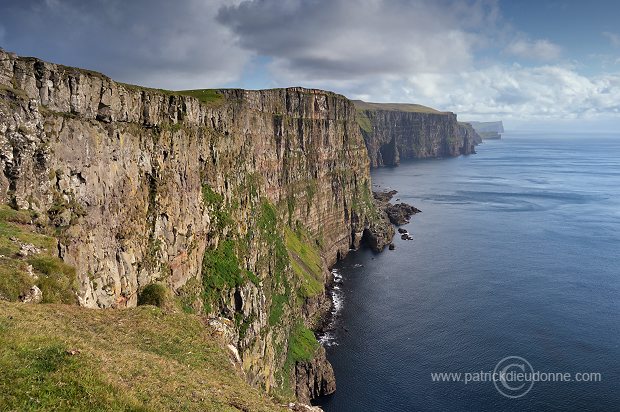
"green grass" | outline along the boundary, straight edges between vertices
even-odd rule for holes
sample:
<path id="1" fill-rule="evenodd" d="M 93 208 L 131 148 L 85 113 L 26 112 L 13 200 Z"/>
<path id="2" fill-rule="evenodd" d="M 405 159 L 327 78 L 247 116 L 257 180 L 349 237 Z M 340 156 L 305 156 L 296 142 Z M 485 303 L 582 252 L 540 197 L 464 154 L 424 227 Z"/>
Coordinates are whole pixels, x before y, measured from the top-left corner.
<path id="1" fill-rule="evenodd" d="M 196 98 L 202 103 L 209 106 L 214 105 L 224 102 L 225 99 L 223 95 L 219 93 L 217 89 L 205 89 L 185 90 L 173 91 L 175 90 L 158 89 L 118 82 L 117 83 L 129 90 L 140 91 L 145 91 L 166 96 L 187 96 Z"/>
<path id="2" fill-rule="evenodd" d="M 292 331 L 289 338 L 288 353 L 287 352 L 288 361 L 292 363 L 299 361 L 311 361 L 313 358 L 316 351 L 320 346 L 313 332 L 301 324 L 297 324 Z"/>
<path id="3" fill-rule="evenodd" d="M 203 259 L 202 267 L 203 297 L 206 310 L 209 312 L 219 306 L 219 299 L 222 293 L 235 288 L 243 284 L 248 281 L 258 284 L 259 281 L 255 274 L 245 269 L 241 268 L 235 241 L 230 238 L 220 242 L 217 248 L 206 250 Z"/>
<path id="4" fill-rule="evenodd" d="M 213 191 L 213 190 L 208 184 L 202 184 L 202 195 L 204 204 L 211 209 L 211 214 L 215 221 L 216 226 L 221 230 L 233 223 L 231 216 L 226 207 L 223 196 Z"/>
<path id="5" fill-rule="evenodd" d="M 416 104 L 400 103 L 376 103 L 366 102 L 359 100 L 352 100 L 358 111 L 362 110 L 362 111 L 366 110 L 373 111 L 377 110 L 386 111 L 394 111 L 418 113 L 443 114 L 449 114 L 449 112 L 442 112 L 432 108 L 425 106 Z"/>
<path id="6" fill-rule="evenodd" d="M 43 254 L 28 257 L 28 262 L 32 265 L 35 272 L 39 274 L 39 278 L 36 283 L 43 293 L 43 299 L 42 303 L 60 303 L 71 304 L 76 303 L 75 291 L 77 287 L 75 268 L 66 264 L 60 259 L 56 257 Z"/>
<path id="7" fill-rule="evenodd" d="M 38 232 L 32 221 L 35 216 L 31 211 L 15 210 L 7 205 L 0 205 L 0 300 L 17 301 L 20 295 L 27 291 L 31 286 L 37 285 L 43 293 L 43 303 L 63 303 L 72 304 L 76 303 L 77 280 L 74 267 L 68 265 L 55 255 L 57 240 L 52 237 Z M 31 244 L 40 249 L 40 253 L 25 257 L 19 256 L 20 244 Z M 32 265 L 33 271 L 39 279 L 35 279 L 28 274 L 28 265 Z"/>
<path id="8" fill-rule="evenodd" d="M 197 89 L 195 90 L 185 90 L 177 91 L 178 94 L 197 98 L 199 101 L 205 104 L 213 104 L 222 101 L 224 97 L 214 89 Z"/>
<path id="9" fill-rule="evenodd" d="M 372 133 L 373 129 L 372 124 L 367 114 L 366 115 L 366 111 L 358 108 L 356 112 L 356 116 L 357 122 L 361 129 L 366 132 L 368 133 Z"/>
<path id="10" fill-rule="evenodd" d="M 28 305 L 0 301 L 0 410 L 31 411 L 186 411 L 194 410 L 223 411 L 279 411 L 284 410 L 263 393 L 247 384 L 231 364 L 228 353 L 212 336 L 199 317 L 181 313 L 167 313 L 151 306 L 120 310 L 92 310 L 66 305 Z"/>
<path id="11" fill-rule="evenodd" d="M 285 230 L 285 239 L 286 247 L 289 253 L 291 265 L 294 272 L 301 282 L 301 288 L 302 296 L 307 297 L 315 296 L 324 292 L 323 266 L 320 252 L 317 247 L 313 244 L 308 235 L 302 230 L 294 231 L 287 227 Z"/>

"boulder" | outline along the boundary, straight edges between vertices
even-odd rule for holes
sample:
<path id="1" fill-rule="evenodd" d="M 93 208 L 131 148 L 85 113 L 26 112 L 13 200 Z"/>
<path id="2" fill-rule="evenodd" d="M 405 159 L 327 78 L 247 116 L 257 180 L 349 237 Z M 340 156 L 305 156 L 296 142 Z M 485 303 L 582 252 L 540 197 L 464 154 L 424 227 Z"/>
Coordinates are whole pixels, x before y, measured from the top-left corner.
<path id="1" fill-rule="evenodd" d="M 41 290 L 35 285 L 34 284 L 27 292 L 21 296 L 20 297 L 21 302 L 26 303 L 32 303 L 36 304 L 41 302 L 43 299 L 43 295 Z"/>

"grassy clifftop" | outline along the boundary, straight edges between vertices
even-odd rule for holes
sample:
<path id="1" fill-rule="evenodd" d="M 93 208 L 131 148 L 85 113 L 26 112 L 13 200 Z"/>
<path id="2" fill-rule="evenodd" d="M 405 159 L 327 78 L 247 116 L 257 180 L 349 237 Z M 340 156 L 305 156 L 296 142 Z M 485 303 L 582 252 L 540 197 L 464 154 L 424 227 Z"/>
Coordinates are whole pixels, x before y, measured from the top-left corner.
<path id="1" fill-rule="evenodd" d="M 422 113 L 445 114 L 449 114 L 449 112 L 442 112 L 432 108 L 425 106 L 417 104 L 401 103 L 376 103 L 366 102 L 359 100 L 353 100 L 355 105 L 358 110 L 371 110 L 396 111 L 403 112 Z"/>
<path id="2" fill-rule="evenodd" d="M 123 310 L 92 310 L 66 305 L 30 305 L 0 301 L 0 410 L 39 411 L 61 410 L 122 411 L 199 410 L 218 411 L 276 411 L 284 409 L 256 389 L 248 385 L 234 366 L 225 350 L 197 316 L 180 313 L 167 313 L 155 307 L 147 306 Z"/>

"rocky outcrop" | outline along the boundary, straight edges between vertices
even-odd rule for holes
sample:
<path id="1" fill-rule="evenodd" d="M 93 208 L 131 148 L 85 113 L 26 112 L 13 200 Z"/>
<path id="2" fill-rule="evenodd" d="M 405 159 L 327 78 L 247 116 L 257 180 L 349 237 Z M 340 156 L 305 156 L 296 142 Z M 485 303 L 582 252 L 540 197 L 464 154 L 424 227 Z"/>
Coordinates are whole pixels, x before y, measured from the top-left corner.
<path id="1" fill-rule="evenodd" d="M 395 225 L 404 225 L 409 223 L 410 217 L 415 214 L 421 212 L 420 210 L 406 203 L 400 203 L 394 204 L 389 204 L 385 209 L 390 221 Z"/>
<path id="2" fill-rule="evenodd" d="M 394 228 L 390 225 L 386 225 L 382 222 L 389 221 L 386 211 L 377 211 L 378 218 L 374 221 L 378 223 L 372 223 L 363 231 L 363 238 L 367 245 L 375 252 L 381 252 L 391 243 L 394 236 Z"/>
<path id="3" fill-rule="evenodd" d="M 0 200 L 16 208 L 33 210 L 39 226 L 50 228 L 57 238 L 58 256 L 76 268 L 79 286 L 76 291 L 81 306 L 102 308 L 136 306 L 138 294 L 148 285 L 157 282 L 168 286 L 182 309 L 202 313 L 227 325 L 229 342 L 237 349 L 248 381 L 286 395 L 299 388 L 287 382 L 291 335 L 295 328 L 312 326 L 326 298 L 324 284 L 328 276 L 327 268 L 366 238 L 377 250 L 394 234 L 372 202 L 368 160 L 353 104 L 342 96 L 328 92 L 298 88 L 255 91 L 237 90 L 174 92 L 142 88 L 118 83 L 100 74 L 0 52 Z M 320 370 L 308 374 L 327 381 L 330 368 L 310 362 Z M 304 260 L 308 253 L 295 253 L 298 248 L 316 252 L 312 260 Z M 309 397 L 321 392 L 310 388 Z M 379 233 L 381 239 L 374 241 L 372 233 Z M 308 383 L 316 388 L 316 378 Z"/>
<path id="4" fill-rule="evenodd" d="M 466 145 L 470 145 L 470 150 L 469 154 L 475 153 L 475 146 L 482 143 L 482 137 L 469 122 L 458 122 L 458 129 L 459 137 Z"/>
<path id="5" fill-rule="evenodd" d="M 380 210 L 383 210 L 390 222 L 397 226 L 404 225 L 409 223 L 411 216 L 422 211 L 413 206 L 403 202 L 395 204 L 390 203 L 390 201 L 397 192 L 395 189 L 390 191 L 373 192 L 373 196 L 375 200 L 376 207 Z M 402 234 L 407 232 L 406 230 L 399 228 L 398 232 Z"/>
<path id="6" fill-rule="evenodd" d="M 475 122 L 471 121 L 473 122 L 469 122 L 482 139 L 501 139 L 501 133 L 504 133 L 503 121 L 481 122 Z"/>
<path id="7" fill-rule="evenodd" d="M 309 403 L 311 399 L 321 396 L 333 393 L 336 389 L 336 384 L 333 371 L 331 364 L 327 360 L 324 347 L 319 347 L 315 356 L 312 360 L 303 362 L 297 362 L 295 366 L 296 395 L 300 402 Z"/>
<path id="8" fill-rule="evenodd" d="M 475 145 L 481 142 L 480 137 L 469 124 L 458 122 L 455 114 L 450 112 L 441 112 L 421 105 L 368 103 L 360 101 L 355 101 L 358 113 L 358 120 L 365 142 L 370 160 L 371 167 L 396 166 L 402 160 L 420 158 L 448 157 L 475 153 Z"/>

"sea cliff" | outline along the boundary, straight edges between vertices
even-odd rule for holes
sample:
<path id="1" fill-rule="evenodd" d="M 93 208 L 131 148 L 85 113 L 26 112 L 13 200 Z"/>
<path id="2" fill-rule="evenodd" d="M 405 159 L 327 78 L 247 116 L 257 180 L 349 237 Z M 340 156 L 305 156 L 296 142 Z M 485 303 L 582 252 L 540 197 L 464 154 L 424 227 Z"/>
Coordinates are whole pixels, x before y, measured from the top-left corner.
<path id="1" fill-rule="evenodd" d="M 411 104 L 389 104 L 355 101 L 358 113 L 358 119 L 368 152 L 371 167 L 392 166 L 398 165 L 401 160 L 425 158 L 446 157 L 475 153 L 475 146 L 481 142 L 481 138 L 469 123 L 458 122 L 456 114 L 449 112 L 442 112 L 424 106 Z"/>
<path id="2" fill-rule="evenodd" d="M 472 126 L 480 136 L 484 139 L 501 139 L 501 133 L 504 133 L 503 121 L 492 121 L 490 122 L 469 122 Z"/>
<path id="3" fill-rule="evenodd" d="M 119 308 L 136 306 L 153 285 L 163 286 L 178 309 L 206 316 L 235 354 L 248 381 L 284 398 L 306 400 L 335 390 L 333 372 L 311 330 L 329 305 L 324 286 L 330 281 L 329 266 L 366 240 L 378 251 L 390 243 L 394 230 L 372 199 L 368 157 L 352 101 L 334 93 L 300 88 L 255 91 L 239 90 L 197 90 L 182 92 L 149 89 L 119 83 L 97 73 L 0 52 L 0 201 L 17 210 L 29 211 L 35 228 L 56 240 L 48 252 L 74 269 L 74 303 L 91 308 Z"/>

